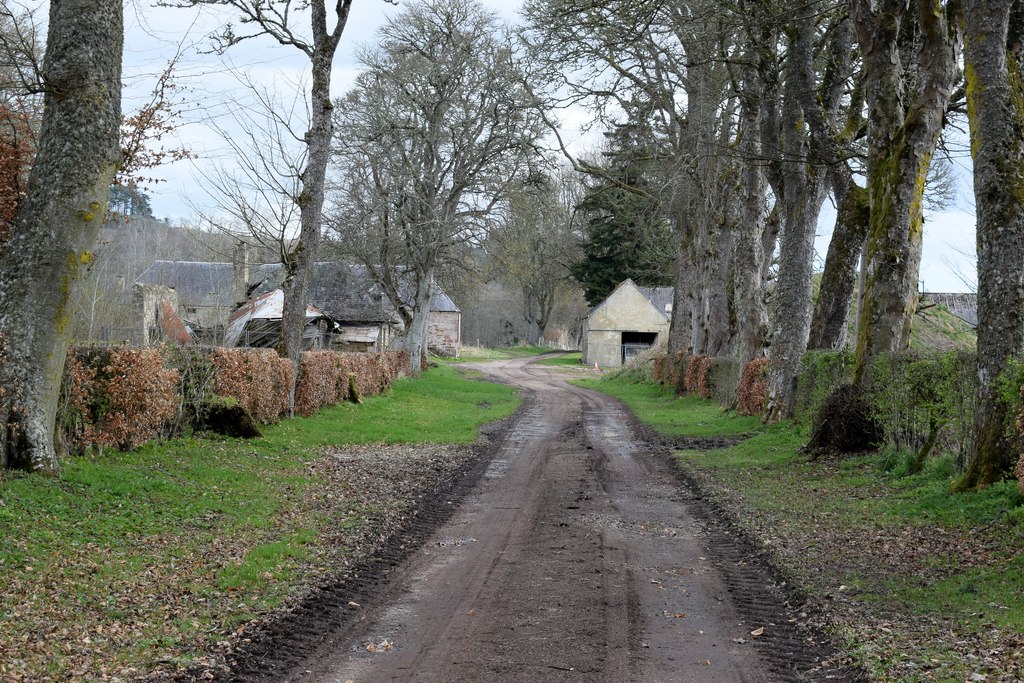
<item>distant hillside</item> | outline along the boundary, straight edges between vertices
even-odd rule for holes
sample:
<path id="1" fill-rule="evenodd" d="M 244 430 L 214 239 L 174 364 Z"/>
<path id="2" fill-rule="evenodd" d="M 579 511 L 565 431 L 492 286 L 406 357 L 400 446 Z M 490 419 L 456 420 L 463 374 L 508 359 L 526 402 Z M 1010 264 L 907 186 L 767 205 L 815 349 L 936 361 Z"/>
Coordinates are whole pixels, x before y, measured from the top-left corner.
<path id="1" fill-rule="evenodd" d="M 945 305 L 939 304 L 929 308 L 922 308 L 932 302 L 924 301 L 914 319 L 911 340 L 911 348 L 915 350 L 933 350 L 944 351 L 957 349 L 974 350 L 977 344 L 977 335 L 975 329 L 968 323 L 950 312 Z"/>

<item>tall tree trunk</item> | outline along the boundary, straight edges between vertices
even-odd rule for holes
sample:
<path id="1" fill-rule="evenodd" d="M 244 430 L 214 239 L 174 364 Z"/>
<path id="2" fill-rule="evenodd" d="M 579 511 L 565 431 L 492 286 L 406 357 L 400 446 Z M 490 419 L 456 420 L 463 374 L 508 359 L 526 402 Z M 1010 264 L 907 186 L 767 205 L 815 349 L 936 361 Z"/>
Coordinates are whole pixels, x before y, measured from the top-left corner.
<path id="1" fill-rule="evenodd" d="M 805 64 L 800 75 L 801 81 L 802 103 L 811 134 L 813 156 L 825 166 L 837 208 L 837 216 L 827 253 L 818 297 L 813 314 L 808 348 L 813 349 L 837 349 L 845 346 L 851 302 L 856 286 L 858 262 L 866 241 L 870 216 L 867 191 L 855 183 L 853 173 L 847 160 L 850 155 L 847 146 L 862 125 L 863 87 L 858 79 L 850 96 L 847 120 L 842 132 L 836 130 L 839 107 L 852 75 L 853 27 L 848 17 L 839 17 L 828 46 L 829 59 L 820 88 L 816 87 L 812 64 Z"/>
<path id="2" fill-rule="evenodd" d="M 673 301 L 673 312 L 670 324 L 669 343 L 669 354 L 681 352 L 695 353 L 693 343 L 694 338 L 693 293 L 696 284 L 692 229 L 679 207 L 673 207 L 672 216 L 673 242 L 675 253 L 675 263 Z M 673 203 L 679 200 L 673 198 Z"/>
<path id="3" fill-rule="evenodd" d="M 909 344 L 911 323 L 916 307 L 923 224 L 922 207 L 926 178 L 953 87 L 959 78 L 958 67 L 959 40 L 955 25 L 939 2 L 892 0 L 851 0 L 852 15 L 861 45 L 865 75 L 865 99 L 869 108 L 868 149 L 868 187 L 870 221 L 866 252 L 866 276 L 854 374 L 855 384 L 862 385 L 870 362 L 881 353 L 904 350 Z M 914 64 L 904 67 L 900 36 L 907 32 L 903 22 L 915 21 L 914 10 L 922 38 L 913 45 Z M 908 92 L 908 73 L 912 67 L 915 79 L 914 92 Z"/>
<path id="4" fill-rule="evenodd" d="M 851 304 L 857 283 L 858 263 L 866 240 L 870 214 L 867 191 L 853 183 L 852 179 L 844 191 L 835 190 L 838 206 L 838 213 L 827 253 L 819 294 L 813 314 L 808 349 L 841 349 L 847 342 L 847 327 Z"/>
<path id="5" fill-rule="evenodd" d="M 0 466 L 55 472 L 58 466 L 54 438 L 57 403 L 72 326 L 71 317 L 79 287 L 89 265 L 106 206 L 108 190 L 121 160 L 118 133 L 121 120 L 120 96 L 123 29 L 121 0 L 52 0 L 43 75 L 46 88 L 38 149 L 28 184 L 0 264 L 0 336 L 4 337 L 0 372 Z"/>
<path id="6" fill-rule="evenodd" d="M 791 45 L 786 68 L 786 80 L 782 119 L 782 129 L 784 160 L 782 164 L 782 201 L 784 209 L 784 223 L 780 251 L 779 276 L 771 311 L 772 339 L 768 372 L 769 402 L 767 416 L 769 420 L 785 419 L 792 416 L 801 357 L 806 350 L 811 320 L 812 292 L 813 244 L 818 215 L 825 197 L 823 169 L 808 162 L 808 135 L 804 124 L 800 95 L 801 82 L 797 74 L 802 64 L 813 58 L 813 23 L 810 5 L 803 5 L 799 10 L 796 35 Z"/>
<path id="7" fill-rule="evenodd" d="M 1024 66 L 1024 4 L 1019 0 L 978 0 L 966 5 L 965 64 L 977 215 L 978 296 L 978 382 L 974 429 L 974 452 L 966 474 L 957 485 L 961 490 L 989 485 L 1001 479 L 1011 469 L 1015 452 L 1006 439 L 1007 405 L 999 399 L 997 380 L 1011 359 L 1024 353 Z"/>
<path id="8" fill-rule="evenodd" d="M 740 219 L 736 228 L 733 277 L 734 281 L 734 298 L 737 321 L 738 357 L 743 364 L 761 356 L 765 352 L 768 323 L 762 274 L 765 258 L 762 237 L 767 219 L 766 182 L 760 159 L 762 155 L 761 142 L 761 120 L 763 112 L 762 91 L 759 75 L 751 68 L 745 81 L 741 110 L 740 140 L 737 148 L 742 162 Z"/>
<path id="9" fill-rule="evenodd" d="M 732 270 L 734 243 L 734 227 L 727 221 L 710 234 L 711 240 L 705 289 L 704 316 L 706 323 L 706 353 L 716 357 L 732 355 L 732 319 L 733 303 L 730 296 L 729 277 Z"/>
<path id="10" fill-rule="evenodd" d="M 419 278 L 417 282 L 413 305 L 413 317 L 407 328 L 404 342 L 409 354 L 410 372 L 419 373 L 428 350 L 428 338 L 430 307 L 434 286 L 434 266 L 428 266 L 426 272 L 417 274 Z"/>
<path id="11" fill-rule="evenodd" d="M 300 235 L 291 255 L 294 260 L 294 266 L 283 284 L 284 295 L 281 340 L 283 353 L 289 358 L 293 369 L 293 381 L 290 390 L 290 407 L 294 407 L 295 390 L 303 349 L 303 336 L 305 324 L 309 282 L 314 269 L 321 239 L 322 213 L 324 201 L 324 187 L 333 131 L 332 104 L 330 94 L 333 55 L 336 43 L 327 40 L 325 36 L 315 48 L 312 56 L 311 113 L 310 127 L 306 135 L 307 163 L 301 174 L 302 189 L 299 201 L 300 217 Z"/>

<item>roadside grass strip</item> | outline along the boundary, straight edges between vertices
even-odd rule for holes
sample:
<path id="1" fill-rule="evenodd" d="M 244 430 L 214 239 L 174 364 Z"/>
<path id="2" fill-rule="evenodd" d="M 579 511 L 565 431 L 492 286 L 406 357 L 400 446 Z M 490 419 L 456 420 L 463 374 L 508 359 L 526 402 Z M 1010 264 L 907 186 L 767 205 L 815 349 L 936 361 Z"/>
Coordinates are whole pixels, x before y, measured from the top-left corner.
<path id="1" fill-rule="evenodd" d="M 1024 677 L 1024 501 L 1014 482 L 1000 483 L 980 492 L 952 494 L 949 488 L 958 471 L 954 454 L 932 456 L 921 473 L 910 475 L 905 468 L 906 454 L 886 450 L 853 458 L 812 461 L 799 450 L 809 437 L 791 424 L 754 425 L 708 401 L 690 397 L 676 399 L 656 385 L 607 380 L 578 382 L 621 398 L 640 419 L 666 435 L 691 437 L 746 432 L 752 437 L 726 449 L 675 451 L 678 465 L 697 480 L 713 501 L 730 512 L 735 521 L 769 550 L 781 567 L 822 611 L 837 642 L 867 669 L 873 681 L 1022 681 Z"/>
<path id="2" fill-rule="evenodd" d="M 441 366 L 416 379 L 400 379 L 389 393 L 264 428 L 265 437 L 249 441 L 202 435 L 149 445 L 133 452 L 105 451 L 101 456 L 68 458 L 57 478 L 4 472 L 0 485 L 0 680 L 65 681 L 124 680 L 157 670 L 169 671 L 204 662 L 210 652 L 224 652 L 262 617 L 358 559 L 368 543 L 395 528 L 416 499 L 471 457 L 469 450 L 445 445 L 475 442 L 480 425 L 510 415 L 520 403 L 512 388 L 463 378 L 454 368 Z"/>
<path id="3" fill-rule="evenodd" d="M 451 363 L 474 362 L 492 360 L 506 360 L 539 355 L 551 352 L 552 348 L 541 346 L 517 346 L 497 348 L 487 348 L 463 345 L 461 349 L 459 358 L 433 358 L 443 363 Z"/>
<path id="4" fill-rule="evenodd" d="M 577 368 L 581 367 L 581 352 L 571 352 L 564 355 L 544 359 L 537 361 L 537 365 Z"/>

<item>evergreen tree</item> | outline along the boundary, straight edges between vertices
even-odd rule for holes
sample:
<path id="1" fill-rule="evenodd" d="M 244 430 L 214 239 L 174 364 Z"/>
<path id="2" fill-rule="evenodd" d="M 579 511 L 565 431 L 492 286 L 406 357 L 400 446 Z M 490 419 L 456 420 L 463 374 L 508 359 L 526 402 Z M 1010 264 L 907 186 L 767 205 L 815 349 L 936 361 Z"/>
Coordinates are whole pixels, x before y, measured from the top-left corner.
<path id="1" fill-rule="evenodd" d="M 672 285 L 672 244 L 670 227 L 654 194 L 657 183 L 654 172 L 657 161 L 657 149 L 649 125 L 632 122 L 617 125 L 606 134 L 608 148 L 604 153 L 606 164 L 575 209 L 588 217 L 582 258 L 570 266 L 571 273 L 584 289 L 588 304 L 597 305 L 620 283 L 628 277 L 643 286 Z"/>

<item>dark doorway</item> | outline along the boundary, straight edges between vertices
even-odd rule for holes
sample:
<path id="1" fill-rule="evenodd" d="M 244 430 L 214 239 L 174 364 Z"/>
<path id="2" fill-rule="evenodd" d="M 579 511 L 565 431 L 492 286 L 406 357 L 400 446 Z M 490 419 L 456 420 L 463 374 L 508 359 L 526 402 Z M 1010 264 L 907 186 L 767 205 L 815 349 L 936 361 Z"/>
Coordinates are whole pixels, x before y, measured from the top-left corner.
<path id="1" fill-rule="evenodd" d="M 657 332 L 624 332 L 621 333 L 621 347 L 622 363 L 625 364 L 628 360 L 653 346 L 657 338 Z"/>

